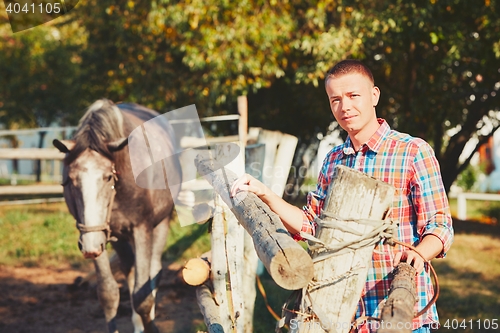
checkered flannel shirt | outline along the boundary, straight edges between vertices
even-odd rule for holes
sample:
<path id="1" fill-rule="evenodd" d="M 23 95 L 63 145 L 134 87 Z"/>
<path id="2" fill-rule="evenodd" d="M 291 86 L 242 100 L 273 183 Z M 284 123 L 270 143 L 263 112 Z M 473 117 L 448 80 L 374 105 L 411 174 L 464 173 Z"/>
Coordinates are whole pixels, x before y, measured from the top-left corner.
<path id="1" fill-rule="evenodd" d="M 378 118 L 380 126 L 376 133 L 356 152 L 349 137 L 345 143 L 334 148 L 327 154 L 320 173 L 316 190 L 308 194 L 307 205 L 303 208 L 306 218 L 301 231 L 315 235 L 316 226 L 314 221 L 315 215 L 320 216 L 332 176 L 333 168 L 337 165 L 343 165 L 361 171 L 375 178 L 393 185 L 396 189 L 391 215 L 394 221 L 399 221 L 398 240 L 416 246 L 424 236 L 431 234 L 439 238 L 443 244 L 443 250 L 437 257 L 444 257 L 453 242 L 453 229 L 448 200 L 443 185 L 439 165 L 432 149 L 424 140 L 391 130 L 386 121 Z M 364 290 L 356 314 L 356 318 L 365 315 L 373 317 L 380 317 L 383 302 L 387 297 L 392 279 L 393 259 L 396 252 L 405 250 L 400 246 L 393 247 L 380 242 L 375 249 Z M 433 286 L 430 277 L 427 263 L 424 270 L 417 278 L 417 302 L 415 306 L 415 313 L 424 308 L 429 302 L 434 294 Z M 425 324 L 438 325 L 438 315 L 435 304 L 421 316 L 413 320 L 413 330 Z M 370 325 L 364 324 L 358 332 L 370 333 Z M 299 234 L 295 236 L 296 240 L 300 238 Z"/>

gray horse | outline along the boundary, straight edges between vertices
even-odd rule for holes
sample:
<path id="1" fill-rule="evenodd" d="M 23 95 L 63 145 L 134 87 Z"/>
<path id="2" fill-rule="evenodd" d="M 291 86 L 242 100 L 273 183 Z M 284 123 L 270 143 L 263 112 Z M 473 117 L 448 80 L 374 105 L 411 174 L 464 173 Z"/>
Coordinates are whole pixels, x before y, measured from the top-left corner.
<path id="1" fill-rule="evenodd" d="M 167 237 L 168 227 L 178 188 L 165 186 L 161 189 L 149 189 L 138 186 L 134 178 L 128 144 L 128 137 L 131 132 L 149 120 L 160 115 L 156 112 L 136 104 L 115 104 L 104 98 L 92 104 L 82 118 L 72 140 L 54 140 L 53 145 L 66 154 L 63 175 L 64 197 L 70 213 L 74 216 L 80 235 L 78 244 L 85 258 L 93 259 L 97 277 L 97 290 L 100 303 L 104 311 L 109 333 L 118 333 L 116 317 L 119 300 L 119 289 L 111 271 L 106 246 L 109 240 L 120 260 L 120 267 L 127 278 L 133 310 L 132 320 L 134 325 L 134 333 L 145 332 L 159 332 L 154 323 L 155 297 L 161 273 L 161 257 Z M 165 153 L 174 157 L 169 159 L 167 171 L 165 163 L 157 163 L 150 178 L 155 178 L 168 172 L 168 181 L 174 180 L 176 184 L 180 184 L 181 174 L 179 162 L 175 158 L 175 143 L 172 129 L 167 123 L 163 131 L 162 146 L 172 150 Z M 150 156 L 146 150 L 143 155 L 133 157 L 147 160 Z M 166 178 L 160 181 L 168 183 Z"/>

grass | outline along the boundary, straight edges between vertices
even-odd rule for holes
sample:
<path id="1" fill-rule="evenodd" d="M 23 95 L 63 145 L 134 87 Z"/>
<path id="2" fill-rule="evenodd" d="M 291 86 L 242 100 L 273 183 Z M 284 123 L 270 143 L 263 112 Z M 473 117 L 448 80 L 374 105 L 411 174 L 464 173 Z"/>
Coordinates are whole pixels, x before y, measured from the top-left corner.
<path id="1" fill-rule="evenodd" d="M 78 233 L 75 227 L 73 218 L 67 213 L 67 209 L 64 203 L 46 204 L 23 206 L 5 206 L 0 208 L 0 264 L 6 265 L 45 266 L 59 265 L 62 261 L 76 268 L 86 263 L 77 246 Z"/>
<path id="2" fill-rule="evenodd" d="M 477 320 L 500 319 L 500 286 L 497 281 L 500 280 L 500 225 L 473 222 L 455 221 L 455 241 L 446 258 L 433 261 L 440 280 L 441 293 L 437 303 L 441 325 L 445 325 L 447 320 L 450 324 L 454 318 L 459 323 L 466 319 L 467 326 L 458 330 L 465 332 L 485 332 L 489 330 L 478 330 Z M 65 264 L 77 267 L 88 264 L 82 257 L 77 247 L 78 233 L 64 203 L 55 203 L 24 206 L 0 206 L 0 265 L 51 266 Z M 176 223 L 172 223 L 166 250 L 163 257 L 167 263 L 173 262 L 184 263 L 187 259 L 198 256 L 210 248 L 210 237 L 207 225 L 193 224 L 183 227 Z M 276 321 L 266 309 L 262 295 L 258 291 L 255 308 L 254 333 L 265 333 L 274 331 Z M 291 292 L 280 288 L 272 280 L 266 271 L 261 277 L 271 307 L 280 315 L 281 307 Z M 482 216 L 482 209 L 489 208 L 484 205 L 472 205 L 468 207 L 473 216 Z M 456 331 L 451 328 L 442 327 L 438 332 Z M 187 214 L 181 209 L 177 209 L 177 214 Z M 469 320 L 473 320 L 474 326 L 471 330 Z"/>
<path id="3" fill-rule="evenodd" d="M 497 282 L 500 278 L 500 227 L 496 225 L 488 225 L 475 222 L 468 222 L 456 221 L 455 226 L 456 233 L 454 243 L 445 260 L 434 260 L 434 264 L 440 280 L 441 293 L 437 302 L 438 312 L 440 316 L 440 322 L 442 326 L 449 324 L 455 319 L 460 323 L 465 320 L 465 325 L 457 329 L 463 332 L 488 332 L 492 329 L 479 329 L 477 320 L 482 321 L 496 319 L 500 322 L 500 286 Z M 442 327 L 437 332 L 449 332 L 451 328 Z M 471 327 L 469 320 L 473 320 L 473 327 Z"/>
<path id="4" fill-rule="evenodd" d="M 68 213 L 66 205 L 62 202 L 46 204 L 6 206 L 0 207 L 0 265 L 18 265 L 47 267 L 66 263 L 76 268 L 89 263 L 82 256 L 77 244 L 79 234 L 76 228 L 73 217 Z M 193 224 L 183 227 L 174 221 L 171 226 L 163 259 L 169 263 L 174 262 L 182 263 L 207 251 L 210 247 L 210 238 L 207 225 Z M 186 211 L 181 208 L 176 210 L 178 214 L 186 214 Z"/>

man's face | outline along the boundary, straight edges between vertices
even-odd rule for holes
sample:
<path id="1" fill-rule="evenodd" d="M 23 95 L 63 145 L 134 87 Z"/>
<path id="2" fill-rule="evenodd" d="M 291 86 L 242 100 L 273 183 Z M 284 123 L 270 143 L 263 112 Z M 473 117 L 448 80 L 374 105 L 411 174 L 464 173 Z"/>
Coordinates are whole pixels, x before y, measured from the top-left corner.
<path id="1" fill-rule="evenodd" d="M 373 86 L 372 82 L 364 75 L 357 73 L 347 74 L 337 77 L 331 77 L 326 84 L 326 90 L 329 100 L 332 112 L 339 125 L 351 135 L 356 135 L 370 124 L 376 123 L 376 118 L 375 107 L 379 101 L 380 92 L 378 88 Z"/>

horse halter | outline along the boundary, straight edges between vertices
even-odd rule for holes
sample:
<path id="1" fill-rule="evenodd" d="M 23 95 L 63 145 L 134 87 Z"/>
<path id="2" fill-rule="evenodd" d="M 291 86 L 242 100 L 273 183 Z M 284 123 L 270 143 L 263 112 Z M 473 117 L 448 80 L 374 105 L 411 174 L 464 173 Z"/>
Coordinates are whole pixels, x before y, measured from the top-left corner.
<path id="1" fill-rule="evenodd" d="M 103 231 L 106 236 L 106 242 L 113 242 L 117 241 L 117 238 L 111 235 L 110 221 L 114 200 L 116 194 L 116 190 L 115 185 L 118 180 L 118 174 L 113 163 L 111 168 L 112 170 L 112 176 L 115 182 L 111 186 L 112 191 L 110 200 L 107 211 L 105 223 L 101 225 L 93 226 L 86 226 L 85 224 L 79 223 L 76 219 L 76 226 L 78 230 L 82 233 L 94 232 L 98 232 Z M 62 184 L 62 186 L 66 186 L 69 182 L 69 176 Z"/>

